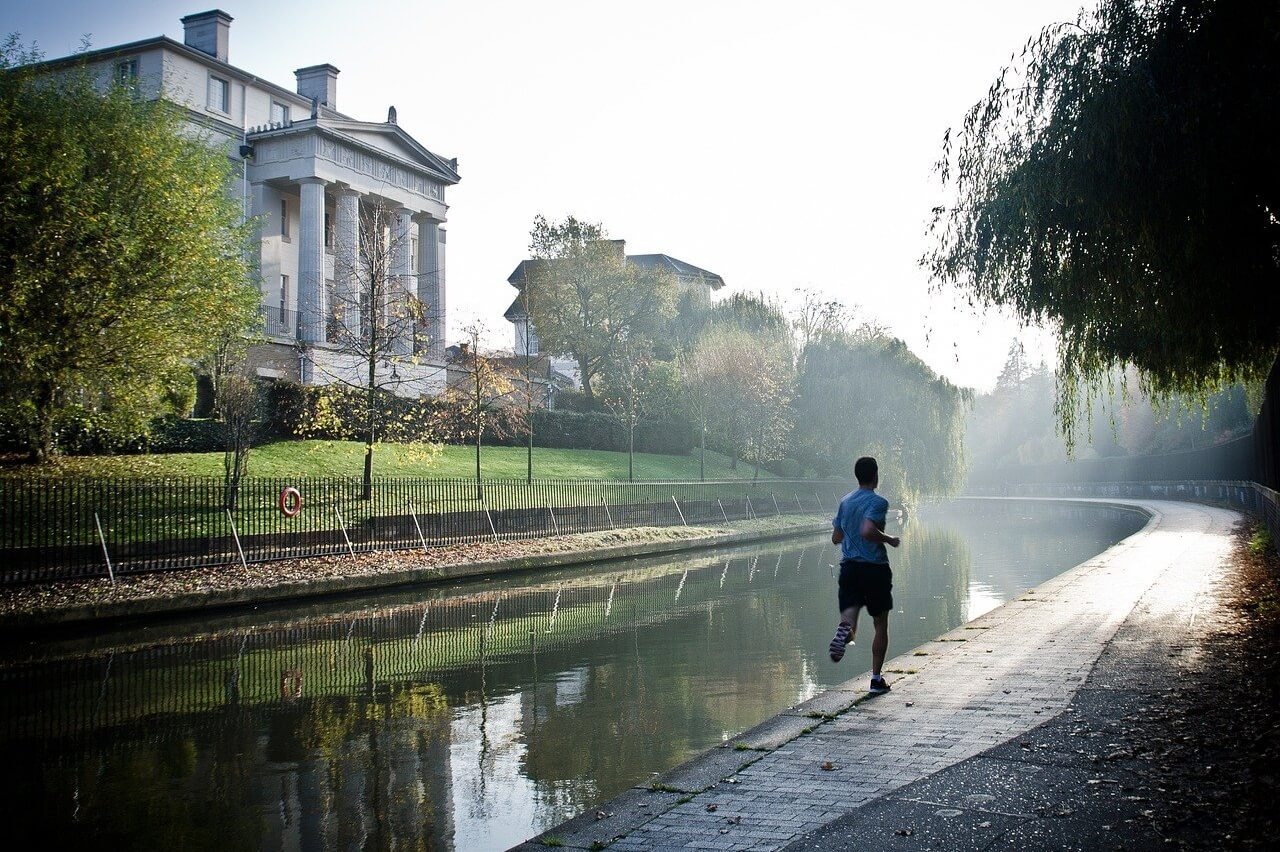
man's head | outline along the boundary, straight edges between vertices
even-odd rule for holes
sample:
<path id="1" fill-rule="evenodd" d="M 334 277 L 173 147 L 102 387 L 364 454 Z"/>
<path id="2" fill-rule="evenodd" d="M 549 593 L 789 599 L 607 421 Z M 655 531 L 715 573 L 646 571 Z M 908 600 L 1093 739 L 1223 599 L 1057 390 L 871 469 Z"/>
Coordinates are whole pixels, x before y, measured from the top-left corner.
<path id="1" fill-rule="evenodd" d="M 857 480 L 860 486 L 875 488 L 878 484 L 878 465 L 875 459 L 871 457 L 861 457 L 855 462 L 854 471 Z"/>

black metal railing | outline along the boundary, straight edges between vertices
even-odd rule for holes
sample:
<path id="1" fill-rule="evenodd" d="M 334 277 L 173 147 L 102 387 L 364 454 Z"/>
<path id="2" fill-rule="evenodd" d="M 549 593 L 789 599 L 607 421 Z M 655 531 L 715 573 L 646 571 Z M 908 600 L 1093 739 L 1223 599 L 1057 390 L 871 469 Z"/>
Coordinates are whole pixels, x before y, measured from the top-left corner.
<path id="1" fill-rule="evenodd" d="M 263 333 L 268 336 L 275 337 L 296 338 L 297 330 L 298 312 L 294 310 L 283 309 L 272 306 L 259 306 L 259 312 L 263 320 Z"/>
<path id="2" fill-rule="evenodd" d="M 115 574 L 235 564 L 290 558 L 415 548 L 643 526 L 712 524 L 753 517 L 833 511 L 846 486 L 832 481 L 790 480 L 689 482 L 677 481 L 633 482 L 558 480 L 490 480 L 399 478 L 375 479 L 367 496 L 359 478 L 246 478 L 232 500 L 221 477 L 191 477 L 160 479 L 0 479 L 0 583 L 34 582 L 106 575 L 108 559 Z M 302 509 L 292 518 L 281 512 L 280 497 L 287 486 L 299 489 Z"/>

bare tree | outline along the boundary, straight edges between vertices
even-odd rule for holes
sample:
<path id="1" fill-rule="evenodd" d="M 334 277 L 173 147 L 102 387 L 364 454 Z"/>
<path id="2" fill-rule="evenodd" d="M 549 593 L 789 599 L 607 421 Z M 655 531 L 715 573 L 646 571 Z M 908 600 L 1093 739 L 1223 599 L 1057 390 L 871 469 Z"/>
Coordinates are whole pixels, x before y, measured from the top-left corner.
<path id="1" fill-rule="evenodd" d="M 235 511 L 240 483 L 247 470 L 250 449 L 258 435 L 261 399 L 259 389 L 253 379 L 241 372 L 229 372 L 224 374 L 218 386 L 215 407 L 215 411 L 220 424 L 224 451 L 224 501 L 227 509 Z"/>
<path id="2" fill-rule="evenodd" d="M 377 198 L 359 203 L 355 234 L 336 234 L 334 250 L 336 286 L 329 295 L 329 313 L 324 318 L 327 339 L 340 357 L 340 367 L 324 367 L 331 383 L 325 391 L 347 395 L 343 409 L 356 418 L 352 429 L 365 443 L 363 482 L 365 500 L 371 496 L 374 449 L 379 440 L 431 440 L 429 432 L 404 426 L 407 422 L 421 426 L 430 422 L 429 418 L 397 418 L 396 391 L 405 380 L 400 370 L 417 366 L 426 347 L 430 316 L 416 294 L 416 277 L 411 265 L 410 221 L 407 213 Z"/>
<path id="3" fill-rule="evenodd" d="M 486 329 L 479 323 L 472 323 L 463 329 L 468 338 L 461 364 L 466 372 L 455 381 L 451 381 L 442 399 L 443 427 L 451 437 L 473 444 L 475 452 L 476 499 L 483 499 L 482 461 L 482 442 L 486 434 L 501 439 L 520 433 L 526 416 L 519 406 L 516 370 L 500 359 L 484 355 L 479 345 Z"/>

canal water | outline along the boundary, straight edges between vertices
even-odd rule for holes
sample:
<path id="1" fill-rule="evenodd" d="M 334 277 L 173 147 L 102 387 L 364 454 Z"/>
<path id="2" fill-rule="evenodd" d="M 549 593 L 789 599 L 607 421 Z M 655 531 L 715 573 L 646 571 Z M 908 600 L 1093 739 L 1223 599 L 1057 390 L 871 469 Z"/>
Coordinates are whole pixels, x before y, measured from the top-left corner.
<path id="1" fill-rule="evenodd" d="M 836 666 L 825 655 L 835 620 L 836 549 L 817 535 L 771 544 L 623 562 L 181 621 L 128 630 L 9 643 L 0 649 L 0 794 L 10 848 L 91 844 L 109 848 L 262 849 L 505 849 L 660 772 L 869 667 L 869 641 L 861 642 Z M 959 501 L 927 506 L 900 527 L 904 546 L 892 553 L 895 575 L 891 655 L 929 640 L 1088 558 L 1143 526 L 1142 515 L 1103 506 Z"/>

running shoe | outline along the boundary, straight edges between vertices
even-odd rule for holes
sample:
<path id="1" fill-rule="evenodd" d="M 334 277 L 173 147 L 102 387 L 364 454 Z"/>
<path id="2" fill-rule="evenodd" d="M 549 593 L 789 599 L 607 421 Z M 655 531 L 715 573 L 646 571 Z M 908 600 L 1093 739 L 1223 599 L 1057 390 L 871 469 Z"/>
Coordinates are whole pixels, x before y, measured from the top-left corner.
<path id="1" fill-rule="evenodd" d="M 852 630 L 852 625 L 846 622 L 842 622 L 838 627 L 832 640 L 829 647 L 829 651 L 830 657 L 833 663 L 840 661 L 844 655 L 847 645 L 851 644 Z"/>
<path id="2" fill-rule="evenodd" d="M 890 691 L 890 687 L 887 681 L 881 676 L 872 676 L 870 683 L 869 692 L 872 694 L 882 694 Z"/>

